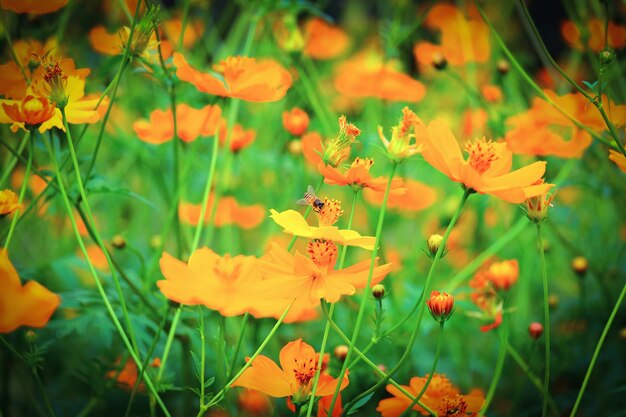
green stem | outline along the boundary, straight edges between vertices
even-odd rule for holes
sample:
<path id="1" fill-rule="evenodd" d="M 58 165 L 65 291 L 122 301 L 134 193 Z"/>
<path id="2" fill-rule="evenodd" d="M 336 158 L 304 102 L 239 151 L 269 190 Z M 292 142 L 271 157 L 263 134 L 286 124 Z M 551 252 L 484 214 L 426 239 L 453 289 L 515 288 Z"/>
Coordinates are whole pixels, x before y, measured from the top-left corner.
<path id="1" fill-rule="evenodd" d="M 401 320 L 384 333 L 383 337 L 394 331 L 405 323 L 415 312 L 419 310 L 417 318 L 406 347 L 401 357 L 396 365 L 389 371 L 387 376 L 359 395 L 348 404 L 347 408 L 366 396 L 375 391 L 384 384 L 402 367 L 404 363 L 410 356 L 411 350 L 417 338 L 417 335 L 424 315 L 426 303 L 426 295 L 430 289 L 430 284 L 433 277 L 435 269 L 445 250 L 447 241 L 452 230 L 461 215 L 464 206 L 467 200 L 473 191 L 470 189 L 465 189 L 464 193 L 458 207 L 445 232 L 442 241 L 429 270 L 422 293 L 408 314 Z"/>
<path id="2" fill-rule="evenodd" d="M 32 164 L 34 148 L 32 141 L 29 140 L 29 151 L 28 158 L 24 175 L 24 178 L 18 198 L 18 206 L 21 206 L 24 200 L 26 189 L 27 191 Z M 13 216 L 5 242 L 3 251 L 8 251 L 9 247 L 21 210 L 18 208 L 13 214 Z"/>
<path id="3" fill-rule="evenodd" d="M 140 370 L 143 369 L 141 360 L 136 353 L 115 313 L 93 264 L 90 259 L 81 235 L 80 234 L 64 184 L 54 150 L 48 140 L 44 136 L 44 143 L 47 148 L 56 173 L 56 176 L 60 191 L 77 241 L 96 284 L 97 289 L 105 305 L 107 311 L 116 329 L 129 353 Z M 145 381 L 149 389 L 155 397 L 159 405 L 166 416 L 170 417 L 170 413 L 161 399 L 150 378 L 146 376 Z"/>
<path id="4" fill-rule="evenodd" d="M 3 186 L 11 174 L 21 155 L 24 149 L 28 143 L 30 138 L 30 131 L 28 130 L 23 136 L 21 144 L 17 150 L 17 154 L 15 154 L 13 159 L 9 162 L 5 171 L 0 179 L 0 187 L 4 187 Z M 25 176 L 25 181 L 27 181 L 29 177 Z"/>
<path id="5" fill-rule="evenodd" d="M 189 10 L 190 6 L 190 0 L 184 0 L 183 7 L 182 17 L 181 32 L 178 41 L 178 50 L 182 52 L 182 48 L 184 39 L 185 30 L 188 23 Z"/>
<path id="6" fill-rule="evenodd" d="M 365 287 L 365 292 L 362 297 L 353 332 L 346 357 L 343 363 L 341 371 L 337 380 L 342 381 L 347 370 L 348 365 L 356 344 L 357 339 L 361 330 L 362 323 L 367 303 L 370 297 L 367 292 L 370 288 L 374 270 L 376 263 L 382 232 L 387 203 L 391 187 L 392 181 L 398 166 L 398 162 L 393 162 L 391 170 L 389 174 L 384 196 L 379 215 L 375 238 L 375 242 L 371 258 L 367 281 Z M 329 415 L 332 415 L 342 384 L 338 384 L 334 392 L 328 412 Z"/>
<path id="7" fill-rule="evenodd" d="M 182 308 L 179 306 L 176 310 L 172 322 L 166 341 L 163 354 L 162 356 L 161 365 L 157 374 L 156 381 L 157 385 L 161 382 L 166 366 L 169 356 L 170 351 L 172 346 L 175 334 L 175 330 L 180 319 L 182 311 Z"/>
<path id="8" fill-rule="evenodd" d="M 427 389 L 434 375 L 441 352 L 441 350 L 443 343 L 444 325 L 445 321 L 440 321 L 440 331 L 436 350 L 435 357 L 426 381 L 425 381 L 424 385 L 420 391 L 415 397 L 415 398 L 410 404 L 398 417 L 403 417 L 407 415 L 413 408 L 421 398 Z"/>
<path id="9" fill-rule="evenodd" d="M 201 410 L 204 406 L 205 392 L 205 364 L 206 348 L 204 326 L 204 316 L 202 306 L 198 306 L 198 327 L 200 335 L 201 351 L 201 360 L 199 372 L 200 378 L 200 390 L 199 407 Z"/>
<path id="10" fill-rule="evenodd" d="M 509 330 L 508 325 L 508 319 L 505 316 L 501 325 L 498 329 L 498 333 L 500 340 L 500 344 L 493 377 L 489 388 L 487 394 L 484 405 L 478 413 L 479 417 L 485 416 L 485 414 L 489 407 L 495 395 L 495 392 L 501 376 L 506 356 L 508 341 L 508 334 Z M 506 299 L 504 304 L 506 307 Z"/>
<path id="11" fill-rule="evenodd" d="M 613 309 L 598 341 L 590 363 L 572 410 L 569 417 L 574 417 L 577 412 L 591 375 L 598 357 L 607 335 L 617 314 L 626 294 L 626 285 L 624 285 Z"/>
<path id="12" fill-rule="evenodd" d="M 232 373 L 236 364 L 246 330 L 248 325 L 250 314 L 251 313 L 247 312 L 243 315 L 241 327 L 231 361 L 231 362 L 228 368 L 226 380 L 230 380 L 232 376 Z"/>
<path id="13" fill-rule="evenodd" d="M 42 394 L 43 399 L 46 406 L 46 408 L 51 417 L 55 417 L 56 416 L 50 402 L 44 386 L 41 380 L 37 371 L 36 367 L 32 367 L 31 369 L 34 378 L 38 387 Z"/>
<path id="14" fill-rule="evenodd" d="M 173 176 L 173 181 L 174 185 L 173 190 L 173 200 L 172 204 L 174 207 L 178 208 L 180 199 L 180 174 L 179 170 L 180 162 L 180 141 L 178 137 L 177 115 L 175 85 L 171 83 L 170 90 L 170 99 L 173 121 L 173 135 L 172 142 L 174 159 Z M 180 222 L 178 209 L 174 210 L 175 219 L 174 220 L 177 249 L 177 256 L 182 257 L 183 247 Z"/>
<path id="15" fill-rule="evenodd" d="M 299 72 L 301 84 L 304 88 L 306 93 L 315 112 L 319 118 L 322 125 L 323 131 L 325 136 L 331 135 L 333 131 L 332 125 L 333 127 L 332 117 L 327 110 L 328 106 L 325 106 L 319 95 L 320 88 L 315 87 L 319 85 L 316 74 L 317 74 L 315 67 L 309 58 L 303 56 L 300 62 L 304 64 L 304 70 Z"/>
<path id="16" fill-rule="evenodd" d="M 349 217 L 347 229 L 351 230 L 358 195 L 360 188 L 353 188 L 353 198 L 352 205 Z M 338 269 L 343 268 L 347 251 L 348 245 L 344 245 L 341 252 L 339 264 Z"/>
<path id="17" fill-rule="evenodd" d="M 549 392 L 550 372 L 550 327 L 549 304 L 549 295 L 547 269 L 544 248 L 542 237 L 541 224 L 537 222 L 536 226 L 537 230 L 537 242 L 540 258 L 542 273 L 543 294 L 544 314 L 545 355 L 545 365 L 543 389 L 542 414 L 542 417 L 547 416 L 547 401 Z"/>

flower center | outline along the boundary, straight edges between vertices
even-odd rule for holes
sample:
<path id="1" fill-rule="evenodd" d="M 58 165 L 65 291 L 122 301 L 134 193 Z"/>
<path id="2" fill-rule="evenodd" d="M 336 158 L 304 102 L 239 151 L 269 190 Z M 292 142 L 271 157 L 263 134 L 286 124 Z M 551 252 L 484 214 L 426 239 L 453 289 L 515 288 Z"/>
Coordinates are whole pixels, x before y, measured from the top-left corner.
<path id="1" fill-rule="evenodd" d="M 239 277 L 241 268 L 241 264 L 232 259 L 230 255 L 226 254 L 223 258 L 217 258 L 213 268 L 214 273 L 222 280 L 229 282 L 235 281 Z"/>
<path id="2" fill-rule="evenodd" d="M 24 100 L 22 108 L 23 108 L 24 112 L 35 113 L 42 111 L 44 108 L 44 106 L 41 100 L 37 98 L 31 97 Z"/>
<path id="3" fill-rule="evenodd" d="M 319 267 L 327 267 L 331 269 L 333 268 L 336 262 L 338 254 L 338 249 L 336 245 L 331 241 L 316 240 L 309 243 L 307 250 L 312 261 Z"/>
<path id="4" fill-rule="evenodd" d="M 457 394 L 456 396 L 452 397 L 444 398 L 442 406 L 443 404 L 442 410 L 437 414 L 443 417 L 464 416 L 466 415 L 467 403 L 461 395 Z"/>
<path id="5" fill-rule="evenodd" d="M 492 166 L 490 165 L 500 157 L 497 153 L 496 143 L 491 140 L 487 140 L 483 139 L 476 139 L 472 142 L 468 142 L 465 146 L 464 150 L 469 154 L 468 159 L 469 165 L 481 174 L 488 170 Z"/>
<path id="6" fill-rule="evenodd" d="M 294 359 L 295 364 L 294 375 L 296 379 L 301 386 L 306 386 L 311 380 L 314 377 L 317 370 L 317 365 L 314 357 L 302 360 Z"/>
<path id="7" fill-rule="evenodd" d="M 374 160 L 369 158 L 362 159 L 358 157 L 356 157 L 351 166 L 353 168 L 362 168 L 366 170 L 367 171 L 369 171 L 374 162 Z"/>
<path id="8" fill-rule="evenodd" d="M 335 199 L 329 200 L 326 197 L 324 200 L 324 205 L 321 210 L 317 214 L 320 227 L 325 226 L 331 226 L 338 221 L 338 219 L 342 216 L 344 212 L 341 208 L 341 202 Z"/>

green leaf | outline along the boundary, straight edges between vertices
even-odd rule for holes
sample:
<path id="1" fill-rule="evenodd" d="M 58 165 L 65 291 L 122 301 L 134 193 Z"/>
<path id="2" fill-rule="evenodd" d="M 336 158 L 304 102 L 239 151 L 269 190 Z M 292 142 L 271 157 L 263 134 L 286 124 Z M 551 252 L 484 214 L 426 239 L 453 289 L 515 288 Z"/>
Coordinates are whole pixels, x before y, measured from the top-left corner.
<path id="1" fill-rule="evenodd" d="M 359 408 L 366 404 L 371 399 L 374 394 L 374 392 L 371 393 L 355 403 L 354 407 L 346 414 L 350 415 L 354 414 L 359 411 Z"/>

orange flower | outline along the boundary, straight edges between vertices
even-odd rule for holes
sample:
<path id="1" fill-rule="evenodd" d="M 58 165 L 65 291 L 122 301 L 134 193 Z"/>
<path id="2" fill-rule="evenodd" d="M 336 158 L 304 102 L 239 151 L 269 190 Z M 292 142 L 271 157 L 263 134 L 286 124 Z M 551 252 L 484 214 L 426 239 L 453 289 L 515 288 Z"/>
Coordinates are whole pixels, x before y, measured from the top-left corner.
<path id="1" fill-rule="evenodd" d="M 47 98 L 43 97 L 36 97 L 28 95 L 19 102 L 15 102 L 9 105 L 10 101 L 3 102 L 2 105 L 6 116 L 14 122 L 11 128 L 14 132 L 19 128 L 25 129 L 25 126 L 32 127 L 36 127 L 53 117 L 55 109 L 55 105 L 49 102 Z"/>
<path id="2" fill-rule="evenodd" d="M 5 249 L 0 248 L 0 287 L 3 291 L 0 291 L 0 333 L 9 333 L 21 326 L 26 326 L 40 328 L 45 326 L 60 303 L 60 297 L 47 289 L 37 282 L 31 281 L 22 286 L 18 274 L 11 262 Z"/>
<path id="3" fill-rule="evenodd" d="M 486 278 L 493 286 L 496 290 L 505 291 L 509 290 L 511 286 L 515 284 L 519 276 L 519 268 L 517 260 L 507 260 L 505 261 L 493 263 L 485 273 L 486 274 Z"/>
<path id="4" fill-rule="evenodd" d="M 18 202 L 19 198 L 11 189 L 5 189 L 0 192 L 0 218 L 12 213 L 19 209 L 23 208 Z"/>
<path id="5" fill-rule="evenodd" d="M 387 205 L 388 208 L 395 208 L 404 211 L 419 211 L 429 207 L 437 200 L 437 194 L 434 189 L 418 181 L 406 178 L 403 182 L 403 187 L 407 191 L 403 193 L 392 193 L 388 196 Z M 384 198 L 384 191 L 375 191 L 372 189 L 364 189 L 364 200 L 371 204 L 381 205 Z"/>
<path id="6" fill-rule="evenodd" d="M 317 167 L 320 162 L 322 162 L 322 156 L 324 152 L 322 143 L 323 137 L 317 132 L 310 132 L 303 135 L 301 139 L 302 152 L 304 156 L 306 161 L 312 166 Z"/>
<path id="7" fill-rule="evenodd" d="M 138 369 L 136 364 L 132 359 L 128 359 L 125 363 L 123 367 L 119 370 L 121 359 L 118 358 L 114 365 L 119 369 L 114 369 L 106 373 L 107 378 L 115 378 L 117 385 L 121 388 L 128 390 L 133 390 L 137 382 L 138 374 Z M 154 358 L 150 366 L 154 367 L 154 364 L 159 364 L 156 366 L 160 366 L 160 358 Z M 143 382 L 141 382 L 138 387 L 139 392 L 145 392 L 145 386 Z"/>
<path id="8" fill-rule="evenodd" d="M 292 402 L 302 402 L 309 397 L 314 377 L 318 369 L 319 355 L 311 346 L 298 339 L 284 346 L 280 352 L 280 359 L 281 369 L 268 356 L 260 355 L 253 360 L 252 365 L 231 385 L 234 387 L 239 386 L 257 390 L 273 397 L 291 397 Z M 321 373 L 319 379 L 315 396 L 325 396 L 333 394 L 339 381 L 325 373 Z M 349 381 L 346 374 L 341 382 L 340 387 L 341 391 L 348 385 Z"/>
<path id="9" fill-rule="evenodd" d="M 224 97 L 230 97 L 255 102 L 270 102 L 280 100 L 292 85 L 292 78 L 289 72 L 273 60 L 257 60 L 253 58 L 243 57 L 230 57 L 220 62 L 214 69 L 221 76 L 217 77 L 209 73 L 203 73 L 190 66 L 183 55 L 179 53 L 174 53 L 174 64 L 177 68 L 177 76 L 182 80 L 193 84 L 199 91 Z"/>
<path id="10" fill-rule="evenodd" d="M 626 173 L 626 157 L 620 152 L 610 149 L 609 152 L 609 159 L 615 163 L 620 169 L 622 172 Z"/>
<path id="11" fill-rule="evenodd" d="M 584 29 L 588 31 L 587 45 L 593 52 L 599 52 L 604 48 L 605 42 L 605 21 L 595 18 L 591 18 Z M 575 23 L 571 21 L 565 21 L 561 26 L 561 32 L 563 37 L 569 45 L 578 49 L 583 49 L 582 41 L 582 37 L 579 29 Z M 608 47 L 616 49 L 622 49 L 626 44 L 626 28 L 612 22 L 608 22 Z"/>
<path id="12" fill-rule="evenodd" d="M 492 103 L 498 102 L 498 101 L 502 100 L 502 91 L 499 86 L 488 84 L 490 85 L 485 85 L 481 87 L 481 93 L 487 102 Z"/>
<path id="13" fill-rule="evenodd" d="M 240 123 L 236 123 L 231 133 L 230 144 L 230 148 L 231 152 L 236 153 L 240 151 L 244 148 L 253 143 L 256 138 L 256 131 L 253 129 L 245 129 Z M 223 118 L 220 122 L 219 139 L 220 145 L 224 146 L 226 142 L 227 130 L 227 122 Z"/>
<path id="14" fill-rule="evenodd" d="M 440 293 L 439 291 L 433 290 L 427 303 L 428 308 L 433 318 L 437 321 L 442 323 L 448 320 L 451 315 L 453 311 L 454 303 L 454 297 L 446 292 Z"/>
<path id="15" fill-rule="evenodd" d="M 354 124 L 348 122 L 345 116 L 343 115 L 338 118 L 339 128 L 339 132 L 337 136 L 326 141 L 324 143 L 322 147 L 323 151 L 321 154 L 323 162 L 328 165 L 336 167 L 349 156 L 352 145 L 357 142 L 357 138 L 361 132 Z"/>
<path id="16" fill-rule="evenodd" d="M 369 188 L 375 191 L 384 192 L 387 184 L 387 178 L 383 176 L 372 178 L 369 171 L 374 162 L 374 159 L 362 159 L 357 157 L 346 171 L 342 173 L 337 169 L 331 166 L 320 163 L 318 167 L 319 172 L 323 175 L 327 184 L 344 186 L 348 185 L 356 189 Z M 402 194 L 407 191 L 403 187 L 403 180 L 399 178 L 392 179 L 391 191 L 397 194 Z"/>
<path id="17" fill-rule="evenodd" d="M 524 206 L 525 213 L 529 220 L 535 223 L 540 223 L 546 220 L 549 214 L 549 210 L 552 206 L 552 201 L 554 197 L 554 194 L 544 194 L 538 196 L 532 197 L 526 200 Z M 543 180 L 541 180 L 537 183 L 543 183 Z"/>
<path id="18" fill-rule="evenodd" d="M 252 389 L 247 389 L 244 391 L 240 392 L 237 398 L 238 407 L 246 416 L 255 417 L 269 416 L 271 414 L 273 407 L 270 398 L 265 394 L 259 391 Z"/>
<path id="19" fill-rule="evenodd" d="M 251 229 L 256 227 L 262 222 L 265 217 L 265 209 L 262 205 L 258 204 L 247 206 L 241 206 L 233 196 L 225 196 L 219 200 L 215 215 L 214 226 L 219 227 L 235 224 L 243 229 Z M 188 203 L 181 202 L 179 206 L 179 216 L 181 221 L 194 226 L 198 224 L 200 218 L 201 204 L 196 205 Z M 212 194 L 210 194 L 204 219 L 205 224 L 209 224 L 212 211 L 214 198 Z"/>
<path id="20" fill-rule="evenodd" d="M 441 374 L 434 374 L 420 401 L 440 416 L 464 416 L 471 413 L 475 413 L 479 411 L 485 401 L 485 397 L 481 390 L 477 389 L 472 390 L 469 394 L 463 395 L 458 388 L 454 386 L 446 376 Z M 377 408 L 383 417 L 398 417 L 413 402 L 397 388 L 391 385 L 387 385 L 386 389 L 394 397 L 381 400 Z M 401 386 L 414 396 L 418 395 L 421 391 L 426 383 L 427 377 L 413 377 L 410 381 L 410 386 Z M 412 408 L 423 415 L 429 415 L 429 413 L 417 404 Z"/>
<path id="21" fill-rule="evenodd" d="M 456 139 L 446 124 L 440 120 L 435 120 L 428 125 L 418 136 L 423 142 L 425 146 L 422 154 L 427 162 L 452 180 L 463 184 L 465 188 L 470 189 L 482 194 L 490 194 L 512 203 L 521 203 L 527 198 L 546 193 L 553 185 L 549 184 L 532 185 L 544 175 L 546 162 L 536 162 L 523 168 L 510 172 L 512 161 L 512 153 L 507 148 L 506 143 L 497 143 L 490 140 L 479 139 L 466 143 L 465 150 L 468 154 L 468 160 L 464 159 Z"/>
<path id="22" fill-rule="evenodd" d="M 187 305 L 204 305 L 210 309 L 219 311 L 223 316 L 234 316 L 242 314 L 248 310 L 249 298 L 254 298 L 254 294 L 249 290 L 250 284 L 259 280 L 257 261 L 255 257 L 239 255 L 232 257 L 228 254 L 222 257 L 206 247 L 195 251 L 190 257 L 187 264 L 164 252 L 160 261 L 161 271 L 166 279 L 157 282 L 159 289 L 168 299 Z"/>
<path id="23" fill-rule="evenodd" d="M 216 105 L 208 105 L 200 109 L 193 108 L 184 103 L 176 106 L 177 135 L 183 142 L 191 142 L 202 136 L 210 136 L 215 134 L 221 115 L 221 108 Z M 172 111 L 169 107 L 167 110 L 154 110 L 150 115 L 149 121 L 143 119 L 136 121 L 133 125 L 136 134 L 142 141 L 153 144 L 161 144 L 166 142 L 172 140 L 174 131 Z"/>
<path id="24" fill-rule="evenodd" d="M 387 152 L 389 159 L 395 162 L 399 162 L 416 154 L 422 151 L 423 145 L 417 142 L 417 136 L 418 131 L 422 133 L 424 124 L 418 116 L 407 107 L 404 107 L 402 111 L 402 117 L 398 124 L 392 128 L 392 136 L 390 140 L 385 137 L 381 126 L 378 127 L 378 134 Z"/>
<path id="25" fill-rule="evenodd" d="M 503 304 L 501 299 L 498 295 L 497 291 L 508 291 L 517 281 L 519 274 L 519 268 L 516 259 L 492 263 L 488 269 L 477 272 L 470 282 L 470 287 L 475 290 L 471 295 L 472 302 L 481 309 L 481 313 L 475 313 L 469 314 L 485 321 L 491 321 L 491 323 L 481 326 L 480 330 L 484 332 L 497 328 L 502 323 L 503 308 Z"/>
<path id="26" fill-rule="evenodd" d="M 355 293 L 357 288 L 364 288 L 367 282 L 370 264 L 370 260 L 365 260 L 350 267 L 339 270 L 333 270 L 337 260 L 338 251 L 337 246 L 332 241 L 324 240 L 314 240 L 309 243 L 308 248 L 309 257 L 304 256 L 298 251 L 293 255 L 278 245 L 273 243 L 270 250 L 259 262 L 261 273 L 268 278 L 255 292 L 271 291 L 274 297 L 281 298 L 304 298 L 313 303 L 317 303 L 322 298 L 331 303 L 338 301 L 342 295 L 351 295 Z M 378 284 L 391 270 L 391 263 L 374 268 L 371 285 Z"/>
<path id="27" fill-rule="evenodd" d="M 453 5 L 436 5 L 431 10 L 423 24 L 427 27 L 441 32 L 441 40 L 439 45 L 426 42 L 418 42 L 414 47 L 413 51 L 418 64 L 431 66 L 434 54 L 442 54 L 450 65 L 463 65 L 470 62 L 485 62 L 489 59 L 490 53 L 489 27 L 480 19 L 466 19 L 463 12 Z"/>
<path id="28" fill-rule="evenodd" d="M 186 23 L 182 44 L 182 47 L 186 49 L 190 48 L 202 37 L 204 30 L 204 26 L 202 22 L 198 20 L 191 20 Z M 170 40 L 174 45 L 178 45 L 182 30 L 182 20 L 179 16 L 162 22 L 161 26 L 166 38 Z"/>
<path id="29" fill-rule="evenodd" d="M 336 26 L 329 24 L 321 18 L 312 18 L 305 24 L 304 31 L 305 47 L 304 45 L 303 54 L 317 60 L 325 60 L 333 58 L 343 53 L 348 48 L 350 41 L 349 37 L 343 30 Z"/>
<path id="30" fill-rule="evenodd" d="M 100 247 L 96 244 L 93 244 L 86 247 L 87 253 L 90 261 L 94 267 L 102 271 L 109 271 L 109 265 L 106 256 Z M 82 257 L 83 255 L 82 251 L 78 250 L 77 254 Z M 81 232 L 81 235 L 86 235 L 86 228 L 84 233 Z M 82 226 L 85 227 L 83 222 Z"/>
<path id="31" fill-rule="evenodd" d="M 309 117 L 307 113 L 303 110 L 297 107 L 293 107 L 290 111 L 284 111 L 282 115 L 282 120 L 283 126 L 291 135 L 295 136 L 299 136 L 303 135 L 306 131 L 309 125 Z"/>
<path id="32" fill-rule="evenodd" d="M 52 13 L 62 8 L 67 4 L 68 0 L 2 0 L 0 3 L 1 9 L 10 10 L 19 13 L 42 14 Z"/>

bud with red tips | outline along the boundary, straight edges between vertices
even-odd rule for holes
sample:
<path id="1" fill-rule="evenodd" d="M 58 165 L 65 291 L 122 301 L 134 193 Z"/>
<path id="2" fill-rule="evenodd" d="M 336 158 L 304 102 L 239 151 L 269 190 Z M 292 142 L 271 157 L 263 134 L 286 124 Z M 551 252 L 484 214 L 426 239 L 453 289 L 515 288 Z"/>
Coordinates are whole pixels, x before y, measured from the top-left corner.
<path id="1" fill-rule="evenodd" d="M 444 292 L 433 290 L 428 301 L 427 300 L 427 305 L 432 316 L 437 322 L 443 323 L 448 320 L 453 312 L 454 302 L 454 297 L 451 295 Z"/>
<path id="2" fill-rule="evenodd" d="M 372 287 L 372 294 L 375 299 L 380 300 L 385 297 L 385 288 L 382 284 L 378 284 Z"/>

